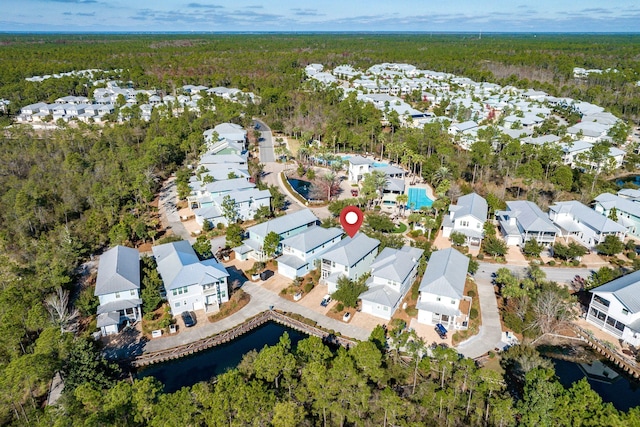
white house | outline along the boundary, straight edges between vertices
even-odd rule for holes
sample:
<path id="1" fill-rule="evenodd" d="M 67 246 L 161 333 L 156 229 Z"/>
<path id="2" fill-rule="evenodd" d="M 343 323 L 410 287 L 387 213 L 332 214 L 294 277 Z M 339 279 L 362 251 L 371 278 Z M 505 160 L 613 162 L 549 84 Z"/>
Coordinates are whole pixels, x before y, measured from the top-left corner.
<path id="1" fill-rule="evenodd" d="M 358 155 L 354 155 L 348 159 L 349 166 L 348 167 L 348 171 L 349 181 L 353 183 L 358 183 L 364 179 L 364 175 L 370 173 L 374 161 L 372 160 Z"/>
<path id="2" fill-rule="evenodd" d="M 511 246 L 523 244 L 534 237 L 539 244 L 549 245 L 554 243 L 558 230 L 549 218 L 535 203 L 528 201 L 507 201 L 507 210 L 503 211 L 497 211 L 496 216 L 498 220 L 503 237 L 507 245 Z"/>
<path id="3" fill-rule="evenodd" d="M 234 248 L 237 259 L 245 260 L 249 257 L 261 261 L 266 259 L 263 249 L 264 239 L 271 232 L 278 234 L 281 240 L 294 236 L 318 224 L 318 219 L 308 208 L 255 225 L 247 229 L 248 237 L 240 247 Z M 276 256 L 281 253 L 281 246 L 276 252 Z"/>
<path id="4" fill-rule="evenodd" d="M 102 335 L 107 335 L 119 332 L 120 325 L 127 321 L 134 322 L 141 319 L 140 279 L 140 263 L 138 250 L 122 246 L 117 246 L 101 254 L 94 294 L 98 297 L 99 301 L 97 323 L 97 327 L 101 329 Z"/>
<path id="5" fill-rule="evenodd" d="M 592 298 L 588 310 L 586 320 L 609 334 L 616 339 L 620 339 L 634 346 L 640 345 L 640 298 L 640 270 L 616 279 L 592 290 Z"/>
<path id="6" fill-rule="evenodd" d="M 457 232 L 466 235 L 466 245 L 479 246 L 482 242 L 484 230 L 484 225 L 487 219 L 488 209 L 488 204 L 484 198 L 475 193 L 471 193 L 460 197 L 455 205 L 451 204 L 449 207 L 449 213 L 444 216 L 442 223 L 443 237 L 450 237 L 452 232 Z"/>
<path id="7" fill-rule="evenodd" d="M 203 309 L 207 312 L 217 312 L 221 303 L 228 302 L 229 296 L 227 279 L 229 275 L 224 266 L 214 258 L 202 261 L 201 262 L 188 241 L 179 241 L 152 247 L 157 264 L 157 268 L 164 283 L 167 299 L 174 316 L 186 311 Z"/>
<path id="8" fill-rule="evenodd" d="M 269 190 L 260 190 L 256 188 L 250 188 L 236 191 L 232 191 L 224 195 L 212 198 L 212 204 L 208 204 L 204 207 L 193 209 L 196 221 L 202 227 L 206 219 L 211 225 L 216 226 L 221 223 L 227 227 L 228 221 L 224 214 L 223 204 L 227 196 L 233 201 L 238 220 L 245 221 L 252 220 L 258 210 L 262 207 L 270 208 L 271 194 Z"/>
<path id="9" fill-rule="evenodd" d="M 371 265 L 376 256 L 380 242 L 361 233 L 357 233 L 353 238 L 347 237 L 338 243 L 333 248 L 321 255 L 321 279 L 328 287 L 328 293 L 334 293 L 337 289 L 337 283 L 339 278 L 343 276 L 351 280 L 356 280 L 363 275 L 368 272 Z"/>
<path id="10" fill-rule="evenodd" d="M 359 295 L 362 302 L 362 311 L 387 320 L 391 318 L 416 278 L 419 263 L 424 251 L 413 247 L 405 246 L 400 249 L 386 248 L 381 251 L 371 265 L 371 275 L 367 281 L 368 290 Z"/>
<path id="11" fill-rule="evenodd" d="M 430 325 L 442 324 L 446 329 L 467 329 L 471 304 L 471 297 L 463 295 L 468 270 L 469 258 L 453 248 L 433 252 L 429 260 L 419 288 L 419 297 L 416 306 L 418 310 L 418 322 Z"/>
<path id="12" fill-rule="evenodd" d="M 618 237 L 622 242 L 626 234 L 626 228 L 623 226 L 577 201 L 567 201 L 563 202 L 558 202 L 549 208 L 549 217 L 560 230 L 560 236 L 567 238 L 571 237 L 584 246 L 590 249 L 603 242 L 608 234 Z"/>
<path id="13" fill-rule="evenodd" d="M 623 197 L 609 193 L 603 193 L 595 198 L 594 210 L 600 214 L 609 217 L 614 210 L 617 218 L 617 222 L 625 227 L 629 233 L 640 238 L 640 203 L 632 201 L 628 198 Z M 622 189 L 619 194 L 635 194 L 627 192 L 623 193 Z"/>
<path id="14" fill-rule="evenodd" d="M 306 275 L 317 266 L 314 261 L 318 259 L 320 255 L 324 253 L 341 241 L 343 233 L 342 229 L 334 227 L 326 229 L 318 226 L 313 226 L 296 235 L 288 238 L 281 241 L 282 251 L 282 255 L 277 258 L 278 268 L 279 274 L 292 279 Z"/>
<path id="15" fill-rule="evenodd" d="M 215 132 L 218 140 L 227 139 L 231 141 L 239 143 L 243 145 L 246 144 L 247 132 L 239 125 L 231 123 L 223 123 L 219 124 L 212 129 L 205 131 L 203 135 L 206 143 L 215 142 L 212 137 Z"/>

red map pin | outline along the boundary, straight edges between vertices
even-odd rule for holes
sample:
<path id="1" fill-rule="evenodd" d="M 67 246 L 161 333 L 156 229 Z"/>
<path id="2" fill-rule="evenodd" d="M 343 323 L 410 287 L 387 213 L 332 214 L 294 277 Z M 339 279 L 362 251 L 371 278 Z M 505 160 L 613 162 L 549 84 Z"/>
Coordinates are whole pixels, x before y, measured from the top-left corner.
<path id="1" fill-rule="evenodd" d="M 343 228 L 348 235 L 352 237 L 357 233 L 361 226 L 364 218 L 364 214 L 360 209 L 355 206 L 347 206 L 341 211 L 340 216 L 340 221 Z"/>

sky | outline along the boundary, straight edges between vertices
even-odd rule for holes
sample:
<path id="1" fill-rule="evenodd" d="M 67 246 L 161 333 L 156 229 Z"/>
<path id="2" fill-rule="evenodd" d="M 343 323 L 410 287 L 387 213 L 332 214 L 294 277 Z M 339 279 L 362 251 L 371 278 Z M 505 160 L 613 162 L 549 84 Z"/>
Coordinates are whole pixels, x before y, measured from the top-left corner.
<path id="1" fill-rule="evenodd" d="M 443 0 L 435 2 L 423 0 L 195 0 L 4 0 L 0 15 L 0 31 L 60 31 L 64 32 L 113 31 L 157 32 L 276 31 L 358 31 L 487 32 L 640 32 L 640 0 Z"/>

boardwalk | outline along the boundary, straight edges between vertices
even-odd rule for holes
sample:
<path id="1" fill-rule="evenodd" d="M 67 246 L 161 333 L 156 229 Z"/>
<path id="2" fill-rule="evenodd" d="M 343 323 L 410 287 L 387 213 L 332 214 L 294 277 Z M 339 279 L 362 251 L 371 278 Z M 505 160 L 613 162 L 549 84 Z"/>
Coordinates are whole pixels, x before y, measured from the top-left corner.
<path id="1" fill-rule="evenodd" d="M 304 333 L 308 335 L 317 336 L 328 342 L 348 347 L 357 344 L 352 340 L 344 337 L 336 336 L 328 332 L 276 311 L 270 310 L 261 313 L 241 324 L 231 329 L 211 337 L 181 346 L 155 352 L 145 353 L 137 357 L 131 361 L 131 366 L 138 367 L 158 363 L 192 354 L 215 346 L 229 342 L 250 331 L 268 322 L 276 322 Z"/>

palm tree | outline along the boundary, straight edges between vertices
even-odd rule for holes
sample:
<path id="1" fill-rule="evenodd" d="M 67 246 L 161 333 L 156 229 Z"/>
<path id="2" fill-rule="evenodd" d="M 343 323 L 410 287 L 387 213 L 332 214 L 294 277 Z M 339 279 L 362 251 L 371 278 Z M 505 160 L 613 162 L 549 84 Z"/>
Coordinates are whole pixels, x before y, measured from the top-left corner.
<path id="1" fill-rule="evenodd" d="M 446 166 L 441 166 L 434 172 L 432 180 L 435 185 L 437 185 L 441 182 L 446 179 L 448 179 L 451 177 L 451 173 L 450 169 Z"/>
<path id="2" fill-rule="evenodd" d="M 408 201 L 408 195 L 405 193 L 401 194 L 396 197 L 396 203 L 398 207 L 399 211 L 404 211 L 406 204 Z"/>

